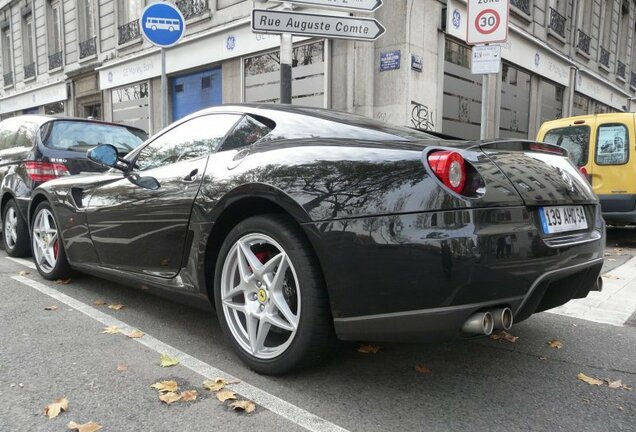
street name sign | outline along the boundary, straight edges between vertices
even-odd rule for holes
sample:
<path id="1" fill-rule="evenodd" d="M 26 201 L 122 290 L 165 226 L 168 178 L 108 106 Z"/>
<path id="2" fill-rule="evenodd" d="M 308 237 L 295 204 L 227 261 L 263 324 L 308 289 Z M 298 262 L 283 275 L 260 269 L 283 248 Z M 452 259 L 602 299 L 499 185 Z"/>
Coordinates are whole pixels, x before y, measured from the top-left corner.
<path id="1" fill-rule="evenodd" d="M 252 31 L 259 33 L 272 33 L 276 34 L 287 33 L 302 36 L 312 36 L 332 38 L 364 40 L 371 41 L 377 39 L 385 33 L 386 29 L 375 19 L 355 17 L 317 14 L 300 12 L 260 9 L 252 9 Z"/>
<path id="2" fill-rule="evenodd" d="M 503 42 L 507 40 L 508 33 L 509 13 L 509 0 L 468 0 L 467 25 L 467 35 L 466 42 L 470 45 Z"/>
<path id="3" fill-rule="evenodd" d="M 286 2 L 303 6 L 314 6 L 323 7 L 344 9 L 357 12 L 373 12 L 380 8 L 383 4 L 383 0 L 276 0 L 274 1 Z"/>
<path id="4" fill-rule="evenodd" d="M 142 13 L 139 24 L 143 36 L 152 44 L 163 48 L 167 48 L 177 44 L 184 35 L 186 26 L 184 17 L 178 8 L 173 4 L 165 2 L 157 2 L 147 6 Z"/>
<path id="5" fill-rule="evenodd" d="M 477 45 L 472 48 L 472 55 L 471 74 L 495 74 L 499 73 L 501 66 L 501 45 Z"/>

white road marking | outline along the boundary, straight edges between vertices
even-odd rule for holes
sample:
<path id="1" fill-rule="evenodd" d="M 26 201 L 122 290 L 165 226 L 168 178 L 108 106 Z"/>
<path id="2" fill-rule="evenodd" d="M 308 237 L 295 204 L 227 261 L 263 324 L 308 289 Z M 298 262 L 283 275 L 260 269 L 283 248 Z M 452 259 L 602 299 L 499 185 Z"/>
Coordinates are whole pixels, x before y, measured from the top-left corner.
<path id="1" fill-rule="evenodd" d="M 30 268 L 34 270 L 38 270 L 37 269 L 33 261 L 28 259 L 21 258 L 5 257 L 8 260 L 12 261 L 16 263 Z"/>
<path id="2" fill-rule="evenodd" d="M 231 389 L 276 414 L 310 431 L 323 432 L 347 432 L 347 430 L 341 427 L 241 380 L 161 341 L 146 333 L 141 339 L 131 339 L 161 354 L 166 353 L 180 360 L 180 364 L 208 379 L 222 378 L 227 381 L 241 381 L 237 384 L 231 385 Z M 12 276 L 13 279 L 71 307 L 106 326 L 118 326 L 123 334 L 128 334 L 135 328 L 111 316 L 37 281 L 21 276 Z M 23 264 L 22 260 L 11 260 Z"/>
<path id="3" fill-rule="evenodd" d="M 636 310 L 636 258 L 633 258 L 626 263 L 603 275 L 603 292 L 591 292 L 586 298 L 573 300 L 560 307 L 547 311 L 551 313 L 622 327 Z"/>

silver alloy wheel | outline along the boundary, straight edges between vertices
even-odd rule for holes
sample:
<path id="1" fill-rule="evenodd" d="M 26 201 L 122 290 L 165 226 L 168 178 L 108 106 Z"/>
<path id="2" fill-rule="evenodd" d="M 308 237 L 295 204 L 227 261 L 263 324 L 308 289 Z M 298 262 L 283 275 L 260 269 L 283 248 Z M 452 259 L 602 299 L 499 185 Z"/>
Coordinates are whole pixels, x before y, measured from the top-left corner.
<path id="1" fill-rule="evenodd" d="M 32 238 L 34 258 L 41 270 L 47 273 L 52 272 L 56 265 L 59 253 L 59 245 L 57 229 L 55 220 L 50 210 L 44 208 L 37 213 L 34 220 Z"/>
<path id="2" fill-rule="evenodd" d="M 4 223 L 3 232 L 7 246 L 11 249 L 15 248 L 17 241 L 17 232 L 18 216 L 15 207 L 11 206 L 8 210 L 6 214 Z"/>
<path id="3" fill-rule="evenodd" d="M 298 279 L 292 262 L 280 244 L 270 237 L 263 234 L 248 234 L 239 239 L 232 247 L 225 258 L 221 278 L 221 296 L 223 313 L 233 337 L 245 351 L 259 359 L 272 359 L 284 353 L 292 342 L 297 332 L 301 310 L 301 298 Z"/>

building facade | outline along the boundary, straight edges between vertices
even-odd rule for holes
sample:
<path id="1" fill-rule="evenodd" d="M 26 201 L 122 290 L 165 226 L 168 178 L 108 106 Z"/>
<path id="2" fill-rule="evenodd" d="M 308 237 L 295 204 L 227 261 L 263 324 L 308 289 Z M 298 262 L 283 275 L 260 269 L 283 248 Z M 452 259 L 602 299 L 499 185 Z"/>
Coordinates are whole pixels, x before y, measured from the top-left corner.
<path id="1" fill-rule="evenodd" d="M 27 113 L 38 113 L 97 118 L 134 125 L 153 133 L 161 128 L 160 72 L 161 52 L 141 37 L 138 20 L 147 0 L 0 0 L 0 118 Z M 355 112 L 388 122 L 442 132 L 464 138 L 480 137 L 482 76 L 470 74 L 471 48 L 464 43 L 466 31 L 466 2 L 462 0 L 387 0 L 374 15 L 388 30 L 377 42 L 365 42 L 295 37 L 293 63 L 293 103 Z M 508 41 L 502 47 L 503 67 L 497 78 L 495 120 L 501 137 L 533 138 L 542 121 L 568 115 L 636 109 L 636 46 L 634 42 L 636 0 L 512 0 Z M 250 16 L 254 3 L 246 0 L 179 0 L 175 2 L 186 18 L 187 30 L 182 43 L 166 51 L 166 64 L 169 82 L 169 120 L 176 120 L 203 107 L 233 102 L 276 102 L 279 94 L 279 36 L 251 33 Z M 277 7 L 280 3 L 271 1 L 258 7 Z"/>

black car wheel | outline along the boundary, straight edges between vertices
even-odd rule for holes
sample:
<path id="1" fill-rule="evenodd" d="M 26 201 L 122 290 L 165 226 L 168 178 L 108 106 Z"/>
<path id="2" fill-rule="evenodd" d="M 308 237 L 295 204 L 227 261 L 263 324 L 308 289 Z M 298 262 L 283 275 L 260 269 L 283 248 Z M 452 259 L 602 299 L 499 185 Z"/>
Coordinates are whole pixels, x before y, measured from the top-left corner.
<path id="1" fill-rule="evenodd" d="M 6 252 L 13 257 L 26 257 L 29 253 L 29 236 L 26 222 L 19 212 L 15 200 L 12 199 L 7 202 L 3 216 L 3 242 Z"/>
<path id="2" fill-rule="evenodd" d="M 33 257 L 38 271 L 43 278 L 50 280 L 63 279 L 70 276 L 71 270 L 66 257 L 63 245 L 56 221 L 51 208 L 48 202 L 42 202 L 37 207 L 35 211 L 31 228 L 31 238 Z"/>
<path id="3" fill-rule="evenodd" d="M 249 218 L 238 224 L 229 234 L 222 245 L 216 265 L 215 280 L 215 301 L 219 320 L 224 333 L 228 336 L 242 359 L 251 369 L 264 374 L 281 374 L 321 359 L 334 339 L 331 315 L 321 272 L 308 243 L 299 227 L 289 218 L 279 215 L 267 215 Z"/>

